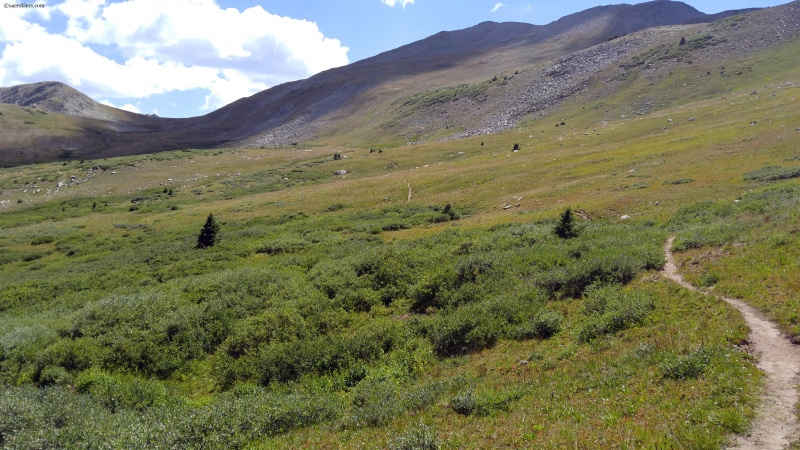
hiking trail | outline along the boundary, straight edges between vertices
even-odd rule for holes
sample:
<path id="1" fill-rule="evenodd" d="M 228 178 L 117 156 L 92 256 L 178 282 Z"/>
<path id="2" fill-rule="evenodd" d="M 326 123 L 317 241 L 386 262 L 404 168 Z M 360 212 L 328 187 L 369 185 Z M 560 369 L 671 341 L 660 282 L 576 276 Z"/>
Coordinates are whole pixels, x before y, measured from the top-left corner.
<path id="1" fill-rule="evenodd" d="M 800 436 L 800 429 L 795 410 L 798 399 L 797 386 L 800 381 L 800 348 L 792 344 L 780 331 L 776 325 L 751 306 L 741 301 L 703 291 L 686 282 L 678 272 L 672 253 L 672 245 L 675 238 L 671 237 L 664 246 L 667 262 L 661 274 L 687 289 L 724 300 L 741 312 L 750 330 L 748 340 L 758 361 L 757 367 L 766 374 L 764 393 L 751 429 L 744 435 L 737 435 L 728 449 L 754 450 L 785 449 Z"/>

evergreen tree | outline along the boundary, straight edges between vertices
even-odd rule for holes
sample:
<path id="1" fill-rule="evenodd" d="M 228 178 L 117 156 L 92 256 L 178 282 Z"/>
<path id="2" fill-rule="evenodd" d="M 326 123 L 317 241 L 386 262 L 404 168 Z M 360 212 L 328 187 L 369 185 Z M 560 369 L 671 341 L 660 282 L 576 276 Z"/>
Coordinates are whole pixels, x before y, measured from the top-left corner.
<path id="1" fill-rule="evenodd" d="M 218 235 L 220 227 L 214 218 L 212 213 L 210 213 L 198 237 L 197 248 L 206 248 L 215 245 L 218 241 Z"/>
<path id="2" fill-rule="evenodd" d="M 578 236 L 578 232 L 573 214 L 569 206 L 561 215 L 559 222 L 555 225 L 554 232 L 559 238 L 566 239 L 573 238 Z"/>

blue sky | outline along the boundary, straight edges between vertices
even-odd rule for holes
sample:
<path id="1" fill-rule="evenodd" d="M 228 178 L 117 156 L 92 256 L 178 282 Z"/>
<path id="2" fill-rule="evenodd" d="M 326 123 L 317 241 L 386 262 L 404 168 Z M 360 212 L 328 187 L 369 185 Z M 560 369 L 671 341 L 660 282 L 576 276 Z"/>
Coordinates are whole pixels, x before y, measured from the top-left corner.
<path id="1" fill-rule="evenodd" d="M 100 102 L 127 110 L 170 117 L 185 117 L 205 114 L 233 101 L 287 81 L 306 78 L 320 71 L 354 62 L 446 30 L 462 29 L 487 20 L 545 24 L 569 14 L 602 4 L 595 1 L 485 0 L 279 0 L 45 0 L 37 2 L 42 8 L 0 8 L 0 86 L 53 80 L 67 83 Z M 707 14 L 739 8 L 773 6 L 785 2 L 769 0 L 690 0 L 685 2 Z"/>

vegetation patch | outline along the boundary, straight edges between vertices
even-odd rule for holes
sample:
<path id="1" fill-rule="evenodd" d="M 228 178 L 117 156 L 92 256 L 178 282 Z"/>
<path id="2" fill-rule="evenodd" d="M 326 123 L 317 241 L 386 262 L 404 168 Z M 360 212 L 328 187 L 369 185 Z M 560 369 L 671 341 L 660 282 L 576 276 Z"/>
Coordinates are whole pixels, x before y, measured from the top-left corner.
<path id="1" fill-rule="evenodd" d="M 745 173 L 743 177 L 745 181 L 758 181 L 765 182 L 782 180 L 800 177 L 800 167 L 791 167 L 787 168 L 776 166 L 768 166 L 761 169 Z"/>
<path id="2" fill-rule="evenodd" d="M 679 179 L 671 180 L 666 180 L 661 184 L 666 185 L 675 185 L 686 184 L 694 182 L 696 180 L 689 178 L 683 178 Z"/>

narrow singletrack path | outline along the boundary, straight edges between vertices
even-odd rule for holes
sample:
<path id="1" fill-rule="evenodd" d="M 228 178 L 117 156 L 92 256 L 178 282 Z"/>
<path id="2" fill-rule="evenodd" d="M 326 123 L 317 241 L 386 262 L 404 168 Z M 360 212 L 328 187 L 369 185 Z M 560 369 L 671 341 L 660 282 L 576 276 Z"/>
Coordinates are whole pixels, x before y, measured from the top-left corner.
<path id="1" fill-rule="evenodd" d="M 797 386 L 800 381 L 800 349 L 792 344 L 780 331 L 774 323 L 767 319 L 753 307 L 741 301 L 704 292 L 683 280 L 678 271 L 671 251 L 674 237 L 671 237 L 663 247 L 668 261 L 662 272 L 663 276 L 690 290 L 713 296 L 726 301 L 742 313 L 750 331 L 748 339 L 758 359 L 757 367 L 766 374 L 765 391 L 751 430 L 745 435 L 736 436 L 736 440 L 729 448 L 733 449 L 754 450 L 785 449 L 800 436 L 800 429 L 795 410 L 798 399 Z"/>

